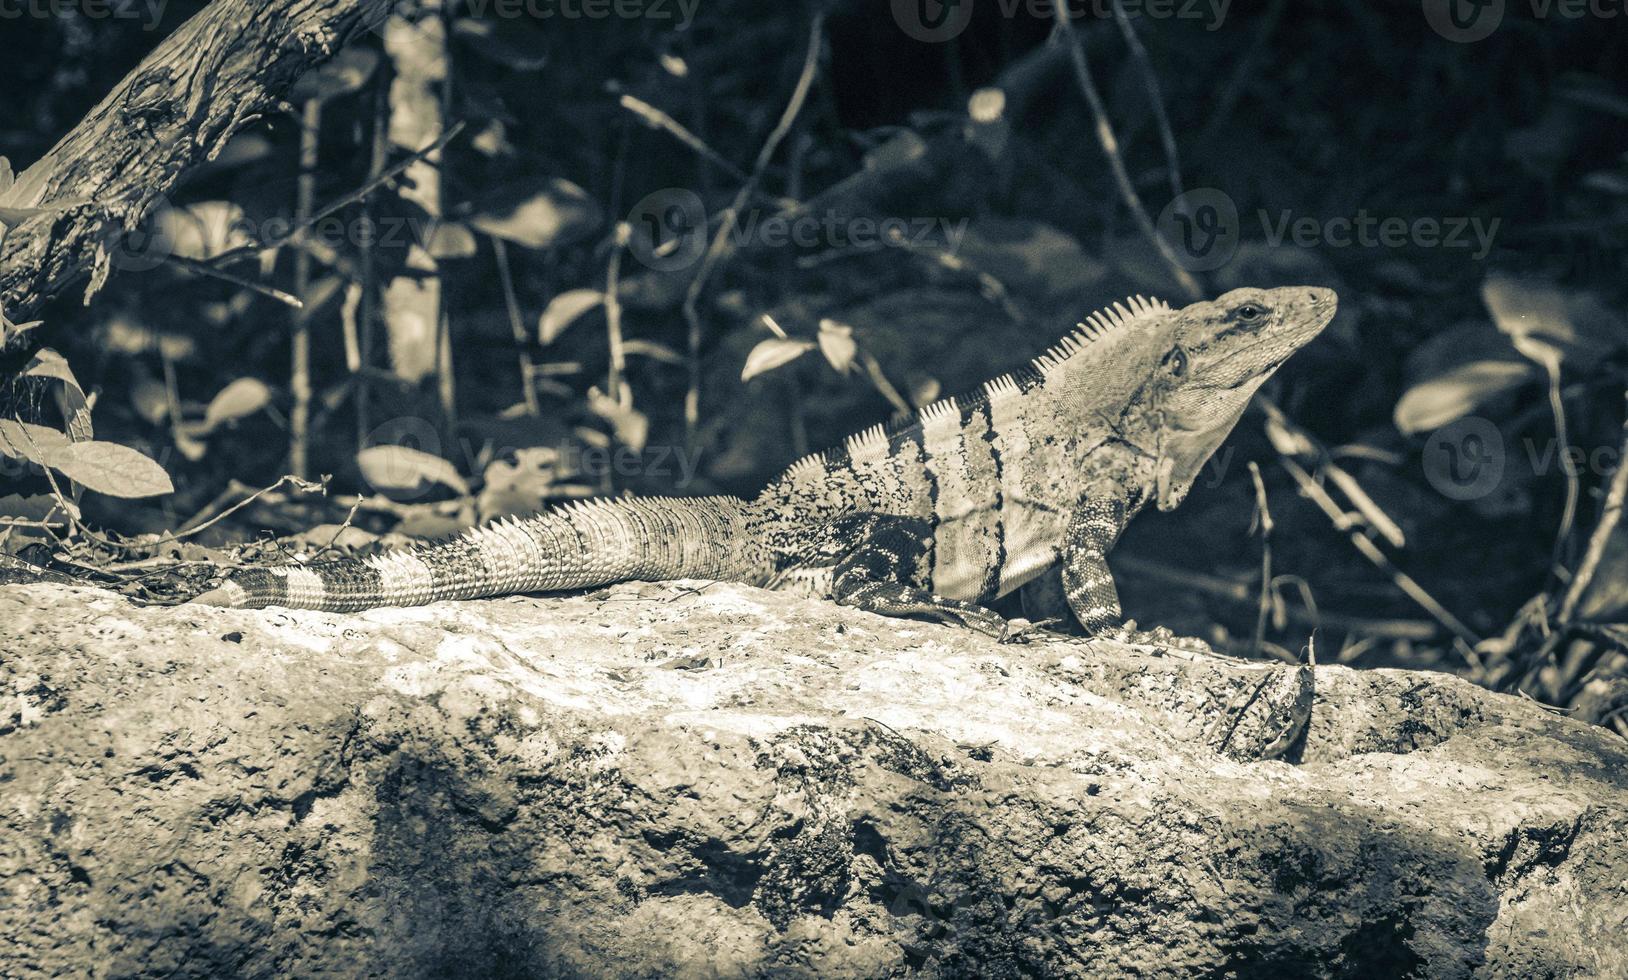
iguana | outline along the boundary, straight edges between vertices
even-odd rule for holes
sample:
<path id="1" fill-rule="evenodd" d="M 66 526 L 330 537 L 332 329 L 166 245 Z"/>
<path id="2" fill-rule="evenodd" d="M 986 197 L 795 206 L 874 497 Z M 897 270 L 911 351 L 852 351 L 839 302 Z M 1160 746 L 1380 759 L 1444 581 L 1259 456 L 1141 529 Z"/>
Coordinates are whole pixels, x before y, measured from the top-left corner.
<path id="1" fill-rule="evenodd" d="M 238 570 L 194 602 L 237 607 L 285 606 L 338 612 L 508 594 L 591 588 L 625 580 L 691 578 L 731 580 L 812 594 L 887 616 L 927 616 L 1006 638 L 1009 624 L 985 605 L 1059 567 L 1066 605 L 1089 634 L 1118 627 L 1121 610 L 1105 556 L 1128 521 L 1149 501 L 1166 511 L 1180 503 L 1266 378 L 1325 327 L 1337 309 L 1334 292 L 1313 286 L 1239 290 L 1179 309 L 1138 297 L 1097 313 L 1024 369 L 991 380 L 973 394 L 930 403 L 906 424 L 867 428 L 834 449 L 796 461 L 755 498 L 615 498 L 564 505 L 524 519 L 505 518 L 446 541 L 361 558 Z"/>

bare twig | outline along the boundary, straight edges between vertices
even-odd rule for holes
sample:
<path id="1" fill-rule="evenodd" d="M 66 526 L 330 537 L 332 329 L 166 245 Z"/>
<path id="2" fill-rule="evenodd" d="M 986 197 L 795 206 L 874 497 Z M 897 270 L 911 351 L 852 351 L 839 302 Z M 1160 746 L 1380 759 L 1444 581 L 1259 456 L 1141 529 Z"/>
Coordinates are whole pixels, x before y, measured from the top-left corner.
<path id="1" fill-rule="evenodd" d="M 313 492 L 322 489 L 321 484 L 314 484 L 291 474 L 283 477 L 273 484 L 260 489 L 233 505 L 222 510 L 200 523 L 197 518 L 215 507 L 214 503 L 175 532 L 143 546 L 153 547 L 180 540 L 198 533 L 251 503 L 263 495 L 281 488 L 284 484 L 293 483 L 305 492 Z"/>
<path id="2" fill-rule="evenodd" d="M 732 178 L 743 183 L 751 182 L 749 176 L 705 142 L 665 112 L 647 102 L 632 95 L 624 93 L 620 97 L 620 105 L 636 115 L 650 128 L 669 133 L 701 156 L 721 169 Z"/>
<path id="3" fill-rule="evenodd" d="M 1141 232 L 1162 258 L 1175 281 L 1188 297 L 1194 300 L 1201 298 L 1202 290 L 1197 281 L 1181 264 L 1174 251 L 1158 232 L 1132 183 L 1119 150 L 1118 141 L 1107 115 L 1104 103 L 1091 75 L 1084 46 L 1074 30 L 1065 0 L 1051 0 L 1059 35 L 1067 39 L 1075 76 L 1093 114 L 1096 134 L 1121 195 Z"/>
<path id="4" fill-rule="evenodd" d="M 740 213 L 755 192 L 776 150 L 789 133 L 806 100 L 817 72 L 819 55 L 823 44 L 823 13 L 816 13 L 810 21 L 805 58 L 796 86 L 780 118 L 760 149 L 748 181 L 739 188 L 703 258 L 701 267 L 688 289 L 683 304 L 683 314 L 688 325 L 689 382 L 685 405 L 686 440 L 693 443 L 698 435 L 701 368 L 700 351 L 703 331 L 697 306 L 708 280 L 723 257 Z"/>
<path id="5" fill-rule="evenodd" d="M 304 226 L 297 224 L 285 233 L 262 242 L 243 245 L 215 256 L 209 263 L 218 267 L 240 259 L 253 256 L 267 249 L 280 247 L 323 220 L 350 205 L 362 200 L 415 164 L 438 152 L 462 131 L 466 123 L 460 119 L 433 142 L 393 165 L 359 187 L 314 212 Z"/>
<path id="6" fill-rule="evenodd" d="M 1425 589 L 1393 563 L 1351 520 L 1315 479 L 1293 459 L 1287 456 L 1280 456 L 1280 463 L 1295 480 L 1303 496 L 1313 501 L 1348 538 L 1359 552 L 1392 580 L 1393 584 L 1469 647 L 1473 648 L 1481 639 L 1428 593 Z"/>
<path id="7" fill-rule="evenodd" d="M 1258 517 L 1262 540 L 1261 573 L 1258 610 L 1252 647 L 1254 655 L 1259 656 L 1265 636 L 1265 630 L 1272 604 L 1271 598 L 1273 589 L 1271 536 L 1273 523 L 1265 487 L 1258 465 L 1251 460 L 1248 465 L 1255 492 Z M 1115 10 L 1120 9 L 1116 1 Z"/>
<path id="8" fill-rule="evenodd" d="M 625 221 L 616 226 L 607 270 L 604 303 L 606 315 L 609 361 L 607 379 L 607 392 L 621 405 L 623 398 L 623 379 L 626 373 L 626 349 L 624 344 L 621 319 L 622 311 L 619 299 L 620 275 L 622 256 L 631 238 L 631 228 Z"/>
<path id="9" fill-rule="evenodd" d="M 1575 520 L 1580 491 L 1579 475 L 1575 464 L 1567 450 L 1570 444 L 1561 387 L 1560 365 L 1557 357 L 1541 358 L 1548 380 L 1548 394 L 1555 427 L 1560 467 L 1565 478 L 1565 496 L 1562 515 L 1552 552 L 1551 568 L 1557 576 L 1562 570 Z"/>
<path id="10" fill-rule="evenodd" d="M 1169 566 L 1130 555 L 1116 555 L 1116 567 L 1127 573 L 1171 584 L 1241 605 L 1254 605 L 1257 596 L 1246 582 Z M 1428 620 L 1372 619 L 1345 616 L 1317 610 L 1315 604 L 1308 602 L 1304 614 L 1291 605 L 1285 610 L 1291 620 L 1316 628 L 1336 629 L 1387 640 L 1428 641 L 1439 635 L 1440 626 Z M 1275 582 L 1298 581 L 1297 577 L 1279 575 Z M 1306 601 L 1309 592 L 1301 590 L 1302 600 Z"/>
<path id="11" fill-rule="evenodd" d="M 1145 87 L 1152 108 L 1167 162 L 1169 181 L 1174 201 L 1181 202 L 1184 191 L 1178 148 L 1163 100 L 1161 87 L 1146 50 L 1124 9 L 1122 0 L 1112 0 L 1112 9 L 1115 21 L 1119 28 Z"/>
<path id="12" fill-rule="evenodd" d="M 1563 627 L 1570 625 L 1582 598 L 1595 576 L 1608 544 L 1620 521 L 1625 501 L 1628 497 L 1628 417 L 1625 417 L 1623 447 L 1619 455 L 1620 463 L 1612 475 L 1599 521 L 1592 534 L 1584 556 L 1564 596 L 1557 618 L 1558 623 Z"/>
<path id="13" fill-rule="evenodd" d="M 506 245 L 502 237 L 490 236 L 512 334 L 516 347 L 520 373 L 523 384 L 523 396 L 528 414 L 534 417 L 540 415 L 540 404 L 537 396 L 535 382 L 536 369 L 528 349 L 529 337 L 523 321 L 515 288 Z"/>
<path id="14" fill-rule="evenodd" d="M 206 262 L 178 255 L 166 255 L 162 261 L 194 273 L 227 282 L 252 291 L 297 310 L 303 309 L 304 304 L 299 297 L 251 279 L 218 268 Z"/>
<path id="15" fill-rule="evenodd" d="M 364 449 L 370 428 L 370 389 L 365 371 L 372 363 L 372 348 L 378 300 L 376 245 L 371 236 L 360 246 L 359 275 L 361 294 L 356 320 L 358 362 L 360 369 L 354 394 L 355 403 L 357 451 Z M 377 187 L 382 180 L 390 150 L 388 132 L 389 84 L 381 78 L 375 85 L 369 167 L 367 183 Z M 362 200 L 365 215 L 372 220 L 372 201 L 364 196 Z"/>
<path id="16" fill-rule="evenodd" d="M 291 371 L 290 384 L 292 403 L 290 415 L 289 448 L 290 469 L 297 478 L 304 479 L 308 471 L 310 407 L 312 392 L 310 365 L 310 319 L 296 310 L 291 313 Z M 302 241 L 311 223 L 311 212 L 314 206 L 321 116 L 321 99 L 313 98 L 306 101 L 302 120 L 295 214 L 296 241 Z M 293 260 L 293 288 L 296 295 L 303 297 L 309 289 L 311 258 L 307 249 L 295 249 Z"/>
<path id="17" fill-rule="evenodd" d="M 1242 56 L 1237 60 L 1232 74 L 1214 101 L 1214 111 L 1200 137 L 1200 142 L 1206 144 L 1212 141 L 1231 118 L 1232 112 L 1245 84 L 1258 77 L 1259 60 L 1288 4 L 1288 0 L 1273 0 L 1272 5 L 1262 19 L 1262 24 Z"/>

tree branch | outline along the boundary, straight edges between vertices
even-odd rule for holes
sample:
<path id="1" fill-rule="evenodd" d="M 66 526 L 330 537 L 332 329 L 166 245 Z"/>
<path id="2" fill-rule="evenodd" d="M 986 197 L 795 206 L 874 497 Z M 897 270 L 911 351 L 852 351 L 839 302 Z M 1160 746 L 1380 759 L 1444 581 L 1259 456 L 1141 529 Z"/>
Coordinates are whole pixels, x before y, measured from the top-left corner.
<path id="1" fill-rule="evenodd" d="M 281 107 L 280 95 L 303 73 L 329 57 L 359 33 L 379 25 L 388 15 L 393 0 L 216 0 L 167 37 L 78 124 L 0 196 L 0 205 L 29 209 L 67 200 L 86 203 L 39 215 L 8 229 L 0 246 L 0 301 L 11 320 L 22 320 L 89 272 L 88 298 L 104 282 L 111 268 L 109 239 L 136 226 L 152 203 L 173 188 L 190 169 L 216 155 L 234 133 L 269 109 Z M 13 339 L 0 334 L 0 350 Z"/>

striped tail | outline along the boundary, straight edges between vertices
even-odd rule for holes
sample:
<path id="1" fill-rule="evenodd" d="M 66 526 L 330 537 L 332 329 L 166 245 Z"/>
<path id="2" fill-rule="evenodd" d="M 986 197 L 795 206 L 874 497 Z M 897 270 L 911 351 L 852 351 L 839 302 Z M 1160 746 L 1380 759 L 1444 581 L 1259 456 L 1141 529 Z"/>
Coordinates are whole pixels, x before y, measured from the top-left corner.
<path id="1" fill-rule="evenodd" d="M 364 558 L 236 570 L 219 586 L 191 600 L 202 604 L 246 608 L 277 606 L 338 612 L 522 593 L 590 588 L 624 580 L 660 580 L 686 577 L 754 581 L 767 576 L 767 561 L 757 554 L 747 527 L 746 501 L 719 496 L 700 498 L 624 498 L 573 503 L 522 519 L 509 518 L 473 529 L 443 542 L 395 550 Z"/>

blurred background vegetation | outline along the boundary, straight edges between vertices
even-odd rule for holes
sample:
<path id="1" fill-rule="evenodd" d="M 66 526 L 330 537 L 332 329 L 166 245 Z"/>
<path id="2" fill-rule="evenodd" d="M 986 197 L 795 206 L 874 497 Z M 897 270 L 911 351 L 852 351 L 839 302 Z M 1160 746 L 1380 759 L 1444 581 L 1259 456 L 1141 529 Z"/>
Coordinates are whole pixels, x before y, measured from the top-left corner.
<path id="1" fill-rule="evenodd" d="M 1443 668 L 1628 732 L 1628 557 L 1610 499 L 1624 443 L 1624 273 L 1628 266 L 1628 8 L 1511 2 L 1484 39 L 1444 36 L 1436 1 L 1253 0 L 1089 5 L 1061 32 L 1047 2 L 631 2 L 606 17 L 474 1 L 403 9 L 390 25 L 353 43 L 150 212 L 89 304 L 60 299 L 29 334 L 36 360 L 0 396 L 4 419 L 72 433 L 74 418 L 162 467 L 157 487 L 138 465 L 51 466 L 0 432 L 0 551 L 154 599 L 238 556 L 224 546 L 269 529 L 310 550 L 433 534 L 588 493 L 749 493 L 805 451 L 1023 363 L 1093 310 L 1134 293 L 1180 302 L 1240 285 L 1321 284 L 1338 289 L 1342 309 L 1330 330 L 1279 374 L 1271 407 L 1248 415 L 1181 509 L 1138 519 L 1114 557 L 1129 613 L 1242 653 L 1299 657 L 1313 632 L 1321 662 Z M 42 154 L 200 3 L 174 0 L 151 29 L 75 13 L 0 21 L 11 96 L 0 105 L 0 144 L 19 168 Z"/>

